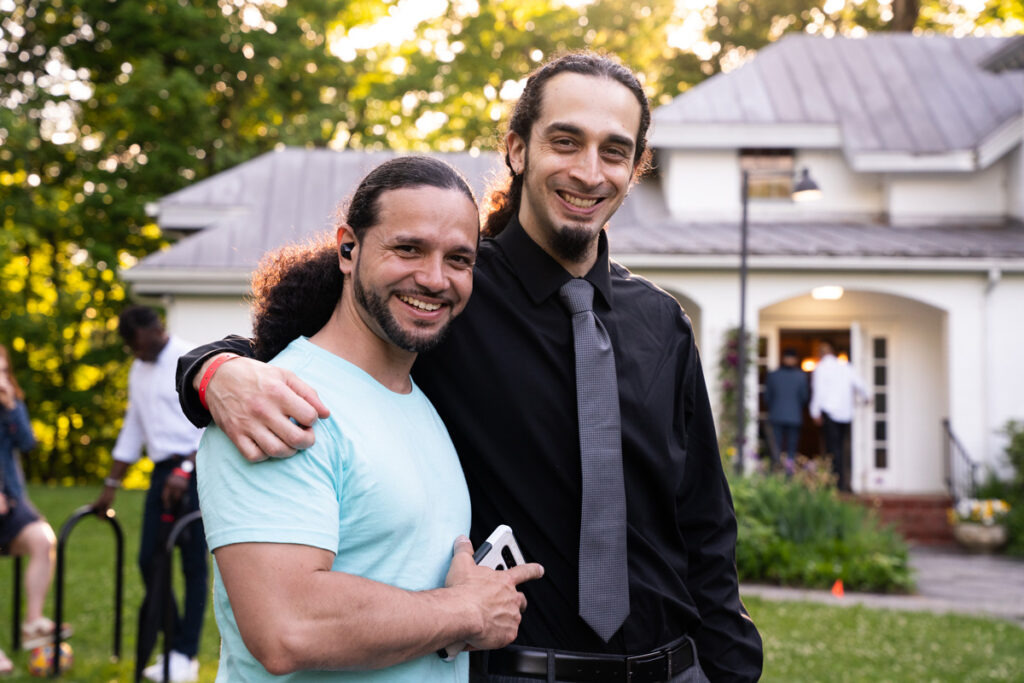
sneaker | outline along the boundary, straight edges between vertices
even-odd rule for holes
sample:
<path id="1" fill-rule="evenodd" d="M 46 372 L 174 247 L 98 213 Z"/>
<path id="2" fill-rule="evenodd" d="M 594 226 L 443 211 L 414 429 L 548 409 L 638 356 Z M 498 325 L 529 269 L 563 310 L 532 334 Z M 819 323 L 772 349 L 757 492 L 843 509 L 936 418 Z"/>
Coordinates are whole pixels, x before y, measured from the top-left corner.
<path id="1" fill-rule="evenodd" d="M 27 622 L 22 625 L 22 649 L 31 650 L 49 644 L 53 642 L 56 625 L 53 621 L 45 617 L 41 617 L 31 622 Z M 61 628 L 61 639 L 65 640 L 73 634 L 73 628 L 65 622 Z"/>
<path id="2" fill-rule="evenodd" d="M 190 658 L 185 654 L 172 650 L 170 654 L 169 673 L 170 683 L 193 683 L 198 680 L 199 665 L 197 658 Z M 156 657 L 156 662 L 143 670 L 143 675 L 146 679 L 159 683 L 163 683 L 163 655 L 161 654 Z"/>

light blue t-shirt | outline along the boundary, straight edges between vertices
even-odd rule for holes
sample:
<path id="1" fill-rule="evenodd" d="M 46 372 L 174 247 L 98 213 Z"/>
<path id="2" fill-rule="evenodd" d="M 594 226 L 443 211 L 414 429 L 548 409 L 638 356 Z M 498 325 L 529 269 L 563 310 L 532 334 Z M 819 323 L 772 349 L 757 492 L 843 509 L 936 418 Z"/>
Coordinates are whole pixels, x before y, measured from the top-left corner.
<path id="1" fill-rule="evenodd" d="M 332 415 L 314 425 L 315 445 L 291 458 L 248 463 L 218 427 L 207 429 L 197 455 L 197 479 L 207 541 L 211 549 L 240 542 L 292 543 L 322 548 L 336 553 L 331 570 L 353 574 L 412 591 L 442 587 L 451 560 L 453 539 L 470 531 L 470 502 L 463 474 L 447 430 L 428 399 L 414 384 L 410 394 L 393 393 L 359 368 L 303 338 L 293 342 L 270 363 L 288 369 L 315 388 Z M 453 662 L 443 662 L 435 653 L 385 669 L 354 672 L 308 671 L 280 677 L 271 676 L 244 646 L 215 561 L 214 606 L 222 643 L 217 680 L 249 683 L 261 681 L 354 681 L 380 683 L 464 683 L 468 678 L 468 656 L 464 652 Z"/>

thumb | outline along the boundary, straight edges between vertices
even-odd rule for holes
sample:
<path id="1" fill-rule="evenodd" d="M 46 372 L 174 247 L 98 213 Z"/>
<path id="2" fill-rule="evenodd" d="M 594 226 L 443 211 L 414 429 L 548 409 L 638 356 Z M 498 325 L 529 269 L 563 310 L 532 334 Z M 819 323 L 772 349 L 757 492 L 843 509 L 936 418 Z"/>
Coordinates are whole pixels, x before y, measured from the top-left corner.
<path id="1" fill-rule="evenodd" d="M 461 554 L 464 554 L 472 556 L 473 550 L 473 546 L 469 538 L 464 535 L 459 535 L 455 540 L 453 546 L 453 558 Z"/>

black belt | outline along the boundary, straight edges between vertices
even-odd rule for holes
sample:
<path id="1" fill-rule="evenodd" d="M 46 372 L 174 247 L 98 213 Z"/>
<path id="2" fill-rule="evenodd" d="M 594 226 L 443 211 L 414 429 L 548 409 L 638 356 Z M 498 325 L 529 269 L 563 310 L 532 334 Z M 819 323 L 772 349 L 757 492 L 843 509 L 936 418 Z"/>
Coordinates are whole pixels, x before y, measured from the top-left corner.
<path id="1" fill-rule="evenodd" d="M 694 653 L 690 639 L 685 637 L 680 640 L 650 653 L 630 656 L 578 653 L 514 646 L 486 653 L 486 673 L 510 676 L 525 676 L 544 679 L 548 676 L 549 659 L 554 670 L 554 678 L 560 681 L 604 683 L 618 681 L 629 683 L 655 683 L 668 681 L 674 676 L 688 669 L 694 662 Z"/>

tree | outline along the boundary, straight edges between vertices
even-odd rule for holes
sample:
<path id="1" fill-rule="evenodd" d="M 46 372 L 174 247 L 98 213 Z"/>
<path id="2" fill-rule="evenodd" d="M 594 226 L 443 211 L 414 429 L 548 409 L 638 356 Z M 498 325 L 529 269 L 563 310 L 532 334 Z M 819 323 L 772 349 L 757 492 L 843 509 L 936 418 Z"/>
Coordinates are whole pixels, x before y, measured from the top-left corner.
<path id="1" fill-rule="evenodd" d="M 281 145 L 411 150 L 482 150 L 496 147 L 507 109 L 529 71 L 556 52 L 582 48 L 613 51 L 638 71 L 654 105 L 661 104 L 735 60 L 790 31 L 847 32 L 893 28 L 915 16 L 918 29 L 981 25 L 997 29 L 1024 18 L 1021 0 L 994 0 L 979 15 L 970 15 L 954 0 L 923 0 L 917 16 L 915 0 L 829 0 L 723 0 L 700 11 L 710 52 L 674 46 L 674 32 L 688 19 L 673 0 L 596 0 L 578 5 L 555 0 L 454 0 L 414 25 L 362 40 L 401 11 L 426 4 L 383 0 L 0 0 L 0 273 L 0 340 L 10 345 L 42 446 L 26 467 L 31 477 L 76 482 L 104 473 L 124 405 L 127 360 L 116 334 L 116 315 L 129 296 L 116 272 L 166 243 L 145 210 L 146 203 Z"/>
<path id="2" fill-rule="evenodd" d="M 4 334 L 28 397 L 41 448 L 24 463 L 29 477 L 75 482 L 103 473 L 124 410 L 126 357 L 116 334 L 116 316 L 127 294 L 115 271 L 164 244 L 159 230 L 145 214 L 145 203 L 281 144 L 326 144 L 334 134 L 339 107 L 362 62 L 344 63 L 327 53 L 324 37 L 338 18 L 371 19 L 383 10 L 378 3 L 319 0 L 293 4 L 162 0 L 114 3 L 103 0 L 8 0 L 0 37 L 0 74 L 4 87 L 0 109 L 0 181 L 4 227 L 0 242 L 0 267 L 3 271 L 0 305 Z"/>

